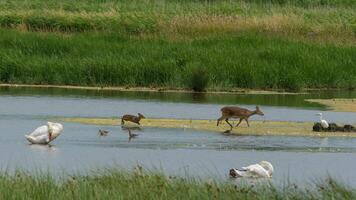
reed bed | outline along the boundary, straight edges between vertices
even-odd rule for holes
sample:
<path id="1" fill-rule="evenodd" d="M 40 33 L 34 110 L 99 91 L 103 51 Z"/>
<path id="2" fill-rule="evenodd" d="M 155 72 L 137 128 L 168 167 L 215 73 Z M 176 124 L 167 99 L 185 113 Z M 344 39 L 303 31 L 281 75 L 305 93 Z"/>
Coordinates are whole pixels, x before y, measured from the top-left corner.
<path id="1" fill-rule="evenodd" d="M 198 91 L 209 89 L 243 88 L 260 89 L 280 89 L 296 91 L 305 88 L 331 88 L 352 89 L 356 87 L 355 49 L 356 39 L 356 0 L 301 0 L 297 1 L 283 0 L 260 1 L 256 0 L 224 1 L 203 1 L 185 0 L 179 1 L 121 0 L 41 1 L 15 1 L 0 1 L 0 69 L 0 82 L 12 84 L 46 84 L 92 86 L 104 86 L 186 88 Z"/>
<path id="2" fill-rule="evenodd" d="M 40 34 L 35 32 L 18 32 L 14 30 L 0 30 L 0 82 L 16 84 L 46 84 L 69 85 L 98 86 L 123 86 L 138 87 L 136 86 L 179 88 L 194 88 L 196 84 L 211 88 L 241 88 L 298 90 L 304 88 L 338 88 L 351 89 L 356 86 L 356 69 L 354 65 L 356 61 L 356 49 L 352 47 L 344 47 L 329 45 L 319 45 L 288 41 L 274 37 L 267 37 L 254 33 L 246 33 L 238 35 L 223 35 L 187 41 L 172 41 L 161 38 L 134 38 L 126 36 L 106 33 L 87 33 L 75 34 L 70 36 L 45 33 Z M 204 77 L 199 80 L 195 80 L 203 70 Z"/>
<path id="3" fill-rule="evenodd" d="M 159 173 L 151 172 L 147 172 L 138 167 L 134 170 L 130 171 L 117 170 L 115 169 L 96 171 L 86 175 L 78 175 L 70 176 L 59 181 L 49 173 L 41 174 L 32 174 L 24 172 L 20 170 L 12 174 L 2 172 L 0 175 L 0 198 L 3 199 L 262 199 L 346 199 L 352 199 L 356 198 L 355 190 L 345 185 L 339 183 L 330 178 L 324 180 L 306 187 L 299 187 L 294 184 L 289 184 L 279 187 L 267 182 L 256 184 L 240 184 L 239 182 L 229 181 L 200 180 L 191 178 L 169 177 Z"/>
<path id="4" fill-rule="evenodd" d="M 0 27 L 13 28 L 24 31 L 45 31 L 69 33 L 73 32 L 100 31 L 118 32 L 122 34 L 155 34 L 173 38 L 178 36 L 199 37 L 206 35 L 246 31 L 257 31 L 272 34 L 279 34 L 286 37 L 323 42 L 327 41 L 338 44 L 355 44 L 356 19 L 355 0 L 302 0 L 298 1 L 282 0 L 261 1 L 257 0 L 223 1 L 196 1 L 192 0 L 176 1 L 163 0 L 159 1 L 139 0 L 131 1 L 123 0 L 95 1 L 91 0 L 75 1 L 6 1 L 0 2 Z"/>

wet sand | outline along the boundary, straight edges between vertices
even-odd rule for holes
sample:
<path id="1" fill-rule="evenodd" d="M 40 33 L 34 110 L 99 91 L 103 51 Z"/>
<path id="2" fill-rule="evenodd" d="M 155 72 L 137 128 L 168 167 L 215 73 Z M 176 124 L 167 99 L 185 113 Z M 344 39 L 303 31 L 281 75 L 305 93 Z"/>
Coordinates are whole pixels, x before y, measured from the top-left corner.
<path id="1" fill-rule="evenodd" d="M 225 134 L 238 135 L 255 135 L 292 136 L 301 136 L 324 137 L 356 137 L 356 133 L 348 132 L 313 132 L 312 130 L 313 122 L 296 122 L 274 121 L 250 121 L 250 127 L 248 127 L 246 123 L 242 122 L 238 128 L 234 127 L 232 131 L 227 133 L 223 133 L 231 128 L 224 122 L 221 122 L 220 126 L 216 126 L 216 120 L 195 120 L 173 119 L 142 119 L 141 123 L 142 127 L 174 128 L 191 129 L 209 131 L 216 132 Z M 59 118 L 60 121 L 77 123 L 99 125 L 119 125 L 121 121 L 120 119 L 110 118 Z M 136 126 L 138 125 L 129 122 L 126 126 Z M 232 121 L 229 123 L 237 123 Z"/>

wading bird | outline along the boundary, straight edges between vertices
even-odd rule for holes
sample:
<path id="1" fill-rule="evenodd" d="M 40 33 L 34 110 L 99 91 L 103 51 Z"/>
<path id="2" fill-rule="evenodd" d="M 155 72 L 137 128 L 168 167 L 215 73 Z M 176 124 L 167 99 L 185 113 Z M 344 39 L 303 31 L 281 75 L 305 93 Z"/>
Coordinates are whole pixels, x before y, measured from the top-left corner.
<path id="1" fill-rule="evenodd" d="M 110 131 L 99 129 L 98 134 L 98 135 L 103 136 L 107 136 L 109 132 Z"/>
<path id="2" fill-rule="evenodd" d="M 321 126 L 325 129 L 329 128 L 329 123 L 325 120 L 322 118 L 322 113 L 319 113 L 315 115 L 320 116 L 320 120 Z"/>
<path id="3" fill-rule="evenodd" d="M 129 140 L 130 141 L 132 140 L 130 139 L 137 137 L 139 134 L 132 133 L 130 129 L 126 129 L 128 130 Z"/>

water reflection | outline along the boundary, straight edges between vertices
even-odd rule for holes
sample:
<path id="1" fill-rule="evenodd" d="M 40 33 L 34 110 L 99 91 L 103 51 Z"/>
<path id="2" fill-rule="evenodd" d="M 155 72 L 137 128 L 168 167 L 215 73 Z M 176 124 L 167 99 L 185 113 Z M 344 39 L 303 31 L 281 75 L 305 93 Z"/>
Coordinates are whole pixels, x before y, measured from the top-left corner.
<path id="1" fill-rule="evenodd" d="M 310 93 L 300 94 L 260 94 L 256 95 L 248 94 L 216 94 L 194 93 L 155 92 L 142 92 L 103 90 L 86 90 L 72 89 L 50 88 L 36 88 L 14 87 L 0 87 L 0 95 L 31 96 L 52 96 L 69 97 L 92 98 L 107 98 L 127 100 L 146 100 L 168 102 L 191 103 L 202 103 L 223 104 L 232 105 L 236 104 L 255 105 L 281 106 L 311 108 L 324 108 L 321 105 L 304 101 L 304 99 L 337 98 L 356 98 L 356 91 L 340 90 L 326 91 L 314 91 Z"/>
<path id="2" fill-rule="evenodd" d="M 28 144 L 27 146 L 30 150 L 37 151 L 43 151 L 51 153 L 57 153 L 59 150 L 59 148 L 54 145 L 49 144 L 45 145 L 37 144 Z"/>

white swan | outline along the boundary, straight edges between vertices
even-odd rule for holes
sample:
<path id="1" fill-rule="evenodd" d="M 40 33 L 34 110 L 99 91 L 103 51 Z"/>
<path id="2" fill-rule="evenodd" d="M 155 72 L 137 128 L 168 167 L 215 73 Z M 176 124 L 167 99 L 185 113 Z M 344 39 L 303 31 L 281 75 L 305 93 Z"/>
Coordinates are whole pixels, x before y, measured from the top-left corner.
<path id="1" fill-rule="evenodd" d="M 271 178 L 274 170 L 272 165 L 270 162 L 266 161 L 261 161 L 260 163 L 247 166 L 248 167 L 242 167 L 242 169 L 230 169 L 230 173 L 229 173 L 231 177 L 236 178 L 242 177 L 249 178 Z"/>
<path id="2" fill-rule="evenodd" d="M 327 127 L 328 129 L 329 125 L 327 121 L 322 118 L 322 113 L 319 113 L 315 115 L 320 116 L 320 122 L 322 127 L 326 129 Z"/>
<path id="3" fill-rule="evenodd" d="M 26 139 L 33 144 L 47 144 L 54 140 L 54 139 L 58 137 L 63 129 L 63 125 L 59 123 L 47 122 L 47 125 L 40 126 L 31 133 L 29 135 L 25 135 Z"/>

